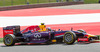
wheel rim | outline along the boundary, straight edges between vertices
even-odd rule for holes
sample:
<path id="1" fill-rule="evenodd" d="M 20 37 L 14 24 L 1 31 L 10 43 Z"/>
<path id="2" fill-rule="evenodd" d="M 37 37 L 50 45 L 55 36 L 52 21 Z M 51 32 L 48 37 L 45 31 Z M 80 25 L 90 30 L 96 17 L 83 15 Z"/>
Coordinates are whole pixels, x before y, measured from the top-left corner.
<path id="1" fill-rule="evenodd" d="M 11 44 L 11 38 L 9 37 L 5 37 L 5 43 L 7 44 Z"/>
<path id="2" fill-rule="evenodd" d="M 69 32 L 69 34 L 65 34 L 65 41 L 67 42 L 71 42 L 72 40 L 72 36 Z"/>

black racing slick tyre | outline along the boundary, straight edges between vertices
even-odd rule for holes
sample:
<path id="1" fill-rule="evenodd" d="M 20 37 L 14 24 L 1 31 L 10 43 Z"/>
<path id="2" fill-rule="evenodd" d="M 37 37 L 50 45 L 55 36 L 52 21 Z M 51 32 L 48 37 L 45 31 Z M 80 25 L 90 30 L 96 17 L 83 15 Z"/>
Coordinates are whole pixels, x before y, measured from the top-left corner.
<path id="1" fill-rule="evenodd" d="M 76 34 L 74 32 L 68 31 L 70 32 L 66 32 L 63 37 L 64 42 L 69 45 L 73 44 L 75 42 L 76 38 Z"/>
<path id="2" fill-rule="evenodd" d="M 3 39 L 4 44 L 7 46 L 11 46 L 15 45 L 15 36 L 12 34 L 7 34 L 9 35 L 5 35 L 5 37 Z"/>
<path id="3" fill-rule="evenodd" d="M 79 29 L 81 30 L 76 30 L 83 33 L 86 33 L 86 31 Z"/>

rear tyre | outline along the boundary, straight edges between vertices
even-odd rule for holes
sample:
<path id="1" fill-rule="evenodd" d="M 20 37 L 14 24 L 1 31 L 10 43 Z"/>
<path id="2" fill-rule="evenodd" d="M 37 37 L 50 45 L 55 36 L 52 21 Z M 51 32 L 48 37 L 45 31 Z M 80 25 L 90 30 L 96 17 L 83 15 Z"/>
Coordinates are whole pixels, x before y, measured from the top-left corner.
<path id="1" fill-rule="evenodd" d="M 3 39 L 4 44 L 7 46 L 13 46 L 15 43 L 15 36 L 12 34 L 7 34 L 9 35 L 5 35 L 5 37 Z"/>
<path id="2" fill-rule="evenodd" d="M 76 34 L 70 31 L 68 32 L 66 32 L 63 37 L 64 42 L 69 45 L 73 44 L 75 42 L 76 38 Z"/>

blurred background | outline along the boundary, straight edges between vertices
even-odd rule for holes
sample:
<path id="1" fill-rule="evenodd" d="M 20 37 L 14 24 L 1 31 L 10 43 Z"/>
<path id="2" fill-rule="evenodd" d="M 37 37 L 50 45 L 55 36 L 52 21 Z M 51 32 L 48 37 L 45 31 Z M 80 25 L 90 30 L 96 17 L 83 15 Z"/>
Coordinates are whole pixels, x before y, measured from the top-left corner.
<path id="1" fill-rule="evenodd" d="M 35 4 L 39 4 L 48 3 L 52 3 L 65 2 L 84 2 L 86 4 L 95 3 L 99 3 L 99 0 L 0 0 L 0 7 L 9 6 L 22 5 L 26 5 Z"/>

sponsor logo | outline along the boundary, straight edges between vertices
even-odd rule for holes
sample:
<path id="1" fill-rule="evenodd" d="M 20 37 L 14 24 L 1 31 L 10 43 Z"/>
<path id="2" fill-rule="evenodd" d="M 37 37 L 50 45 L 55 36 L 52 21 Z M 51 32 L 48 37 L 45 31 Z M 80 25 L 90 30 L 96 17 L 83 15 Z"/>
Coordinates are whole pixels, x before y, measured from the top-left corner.
<path id="1" fill-rule="evenodd" d="M 3 31 L 6 33 L 14 33 L 11 31 Z"/>
<path id="2" fill-rule="evenodd" d="M 80 38 L 77 40 L 82 41 L 88 41 L 88 38 Z"/>
<path id="3" fill-rule="evenodd" d="M 33 40 L 37 40 L 42 41 L 40 40 L 45 40 L 45 38 L 41 38 L 37 39 L 31 39 Z"/>
<path id="4" fill-rule="evenodd" d="M 35 33 L 34 36 L 36 38 L 40 38 L 41 36 L 41 34 L 39 33 Z"/>
<path id="5" fill-rule="evenodd" d="M 82 39 L 78 39 L 81 40 L 88 40 L 84 38 Z"/>

